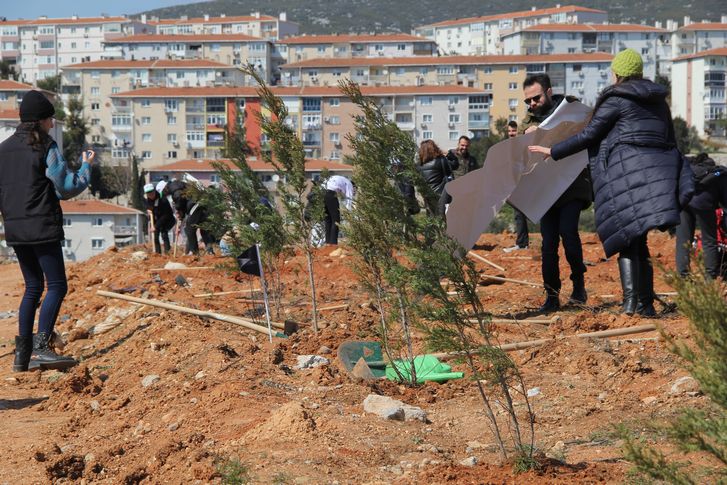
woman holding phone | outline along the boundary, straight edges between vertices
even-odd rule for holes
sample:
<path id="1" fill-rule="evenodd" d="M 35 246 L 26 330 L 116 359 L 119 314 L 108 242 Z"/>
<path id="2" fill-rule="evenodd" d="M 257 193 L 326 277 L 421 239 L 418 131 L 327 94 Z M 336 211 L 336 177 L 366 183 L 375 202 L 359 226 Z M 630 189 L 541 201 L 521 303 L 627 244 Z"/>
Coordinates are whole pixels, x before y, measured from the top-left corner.
<path id="1" fill-rule="evenodd" d="M 25 283 L 25 290 L 18 313 L 19 333 L 17 337 L 13 371 L 19 372 L 31 369 L 65 369 L 78 364 L 73 358 L 56 354 L 51 347 L 51 339 L 60 308 L 67 291 L 67 282 L 61 244 L 64 239 L 63 218 L 60 201 L 74 197 L 85 190 L 90 180 L 90 165 L 95 155 L 91 150 L 82 152 L 82 165 L 76 170 L 71 169 L 49 132 L 54 126 L 54 106 L 41 92 L 33 90 L 25 94 L 20 106 L 20 123 L 13 135 L 0 144 L 0 212 L 4 220 L 6 244 L 14 248 Z M 35 316 L 44 288 L 47 283 L 47 290 L 40 309 L 37 334 L 33 335 Z"/>

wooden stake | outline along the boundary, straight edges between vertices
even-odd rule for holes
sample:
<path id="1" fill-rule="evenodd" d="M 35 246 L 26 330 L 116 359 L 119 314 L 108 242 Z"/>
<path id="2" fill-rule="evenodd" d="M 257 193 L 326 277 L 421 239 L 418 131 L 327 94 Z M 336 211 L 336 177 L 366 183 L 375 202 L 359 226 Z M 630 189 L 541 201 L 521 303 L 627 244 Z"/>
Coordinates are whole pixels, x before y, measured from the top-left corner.
<path id="1" fill-rule="evenodd" d="M 260 288 L 255 288 L 257 289 L 239 290 L 230 291 L 196 294 L 192 296 L 199 298 L 228 295 L 242 293 L 251 293 L 260 291 Z"/>
<path id="2" fill-rule="evenodd" d="M 339 305 L 336 305 L 327 307 L 319 308 L 318 311 L 335 310 L 339 309 L 348 308 L 349 306 L 349 304 L 343 304 Z"/>
<path id="3" fill-rule="evenodd" d="M 174 268 L 154 268 L 149 270 L 150 272 L 169 271 L 176 271 L 199 270 L 211 270 L 216 268 L 212 266 L 204 266 L 202 267 L 196 267 Z"/>
<path id="4" fill-rule="evenodd" d="M 500 271 L 504 273 L 506 272 L 505 268 L 504 268 L 481 256 L 469 250 L 468 255 L 482 262 L 491 266 L 499 271 Z"/>
<path id="5" fill-rule="evenodd" d="M 147 305 L 194 315 L 205 318 L 209 318 L 234 324 L 268 335 L 269 333 L 268 329 L 249 320 L 244 318 L 195 309 L 151 299 L 134 297 L 127 295 L 100 290 L 97 290 L 98 295 Z M 272 326 L 284 330 L 285 324 L 277 322 L 271 322 Z"/>
<path id="6" fill-rule="evenodd" d="M 480 275 L 482 279 L 488 279 L 496 281 L 508 282 L 513 283 L 540 288 L 543 284 L 537 284 L 532 282 L 514 279 L 501 277 L 490 275 Z"/>
<path id="7" fill-rule="evenodd" d="M 549 319 L 540 319 L 536 318 L 530 319 L 515 319 L 493 318 L 489 321 L 492 323 L 505 324 L 516 324 L 523 323 L 543 325 L 550 325 L 558 322 L 562 318 L 559 316 L 554 316 Z M 477 323 L 479 321 L 476 319 L 469 319 L 469 322 L 473 323 Z"/>

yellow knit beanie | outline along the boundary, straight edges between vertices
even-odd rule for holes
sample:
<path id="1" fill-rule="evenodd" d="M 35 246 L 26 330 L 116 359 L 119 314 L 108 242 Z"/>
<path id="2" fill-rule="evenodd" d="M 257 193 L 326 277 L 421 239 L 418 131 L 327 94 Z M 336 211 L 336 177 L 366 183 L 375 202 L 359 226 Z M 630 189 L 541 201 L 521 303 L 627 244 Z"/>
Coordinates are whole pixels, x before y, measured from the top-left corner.
<path id="1" fill-rule="evenodd" d="M 643 75 L 643 61 L 640 55 L 634 50 L 629 48 L 618 53 L 612 60 L 611 67 L 612 72 L 619 77 L 626 77 L 636 75 Z"/>

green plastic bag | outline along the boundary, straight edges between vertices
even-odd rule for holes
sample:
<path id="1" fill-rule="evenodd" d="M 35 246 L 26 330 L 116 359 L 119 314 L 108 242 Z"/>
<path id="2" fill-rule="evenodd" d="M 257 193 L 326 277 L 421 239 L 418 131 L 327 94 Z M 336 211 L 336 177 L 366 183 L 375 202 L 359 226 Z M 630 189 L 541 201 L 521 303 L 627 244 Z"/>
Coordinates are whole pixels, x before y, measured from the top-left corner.
<path id="1" fill-rule="evenodd" d="M 413 363 L 417 383 L 422 383 L 426 381 L 444 382 L 444 381 L 463 378 L 464 372 L 451 372 L 451 366 L 439 361 L 435 356 L 427 354 L 415 357 Z M 386 378 L 391 381 L 398 382 L 400 381 L 394 366 L 405 379 L 409 380 L 411 375 L 410 363 L 407 361 L 397 360 L 386 366 Z"/>

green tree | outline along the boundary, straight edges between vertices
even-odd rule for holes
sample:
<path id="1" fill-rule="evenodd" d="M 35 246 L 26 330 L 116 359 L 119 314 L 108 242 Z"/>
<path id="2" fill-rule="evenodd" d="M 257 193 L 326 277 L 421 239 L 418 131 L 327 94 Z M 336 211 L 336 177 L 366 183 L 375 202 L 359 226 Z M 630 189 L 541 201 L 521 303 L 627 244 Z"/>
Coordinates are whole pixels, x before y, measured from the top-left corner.
<path id="1" fill-rule="evenodd" d="M 86 144 L 86 137 L 89 131 L 83 113 L 83 104 L 81 99 L 74 96 L 69 99 L 63 135 L 63 142 L 64 146 L 63 151 L 64 157 L 71 163 L 77 163 Z M 100 165 L 97 159 L 94 165 Z"/>
<path id="2" fill-rule="evenodd" d="M 4 60 L 0 62 L 0 79 L 11 80 L 17 80 L 17 73 L 13 69 L 11 64 L 8 61 Z"/>
<path id="3" fill-rule="evenodd" d="M 702 143 L 694 126 L 689 126 L 685 120 L 680 117 L 676 117 L 673 121 L 676 141 L 678 149 L 685 155 L 691 153 L 700 152 L 704 150 Z"/>
<path id="4" fill-rule="evenodd" d="M 271 141 L 271 151 L 262 153 L 263 159 L 275 167 L 279 179 L 277 187 L 284 221 L 283 227 L 287 233 L 287 239 L 301 250 L 306 257 L 311 296 L 313 331 L 318 332 L 318 323 L 316 289 L 314 269 L 314 248 L 312 239 L 317 220 L 309 216 L 310 212 L 306 210 L 308 193 L 311 189 L 311 184 L 306 178 L 304 145 L 290 125 L 286 123 L 288 111 L 283 101 L 273 93 L 252 64 L 241 69 L 243 73 L 252 77 L 259 84 L 258 93 L 269 115 L 258 112 L 257 116 L 262 131 Z M 317 205 L 323 201 L 313 201 Z"/>
<path id="5" fill-rule="evenodd" d="M 60 74 L 48 77 L 38 80 L 36 83 L 37 88 L 55 93 L 59 93 L 61 86 L 61 76 Z"/>
<path id="6" fill-rule="evenodd" d="M 145 179 L 144 172 L 139 173 L 138 159 L 135 155 L 131 155 L 130 159 L 131 161 L 131 203 L 132 207 L 145 213 L 146 208 L 142 191 Z"/>
<path id="7" fill-rule="evenodd" d="M 685 409 L 662 430 L 682 453 L 704 452 L 722 466 L 711 470 L 710 483 L 727 483 L 727 325 L 727 303 L 724 298 L 724 287 L 719 282 L 706 278 L 703 273 L 690 278 L 682 278 L 675 274 L 669 276 L 669 281 L 677 291 L 678 295 L 676 299 L 679 310 L 689 319 L 691 343 L 679 341 L 662 330 L 662 334 L 672 352 L 679 356 L 692 376 L 699 384 L 700 389 L 711 401 L 706 409 Z M 651 448 L 635 438 L 625 427 L 620 427 L 620 433 L 625 442 L 624 449 L 626 458 L 634 463 L 639 471 L 659 480 L 664 480 L 670 483 L 689 484 L 704 483 L 704 478 L 692 473 L 688 463 L 681 463 L 669 460 L 662 452 Z"/>

